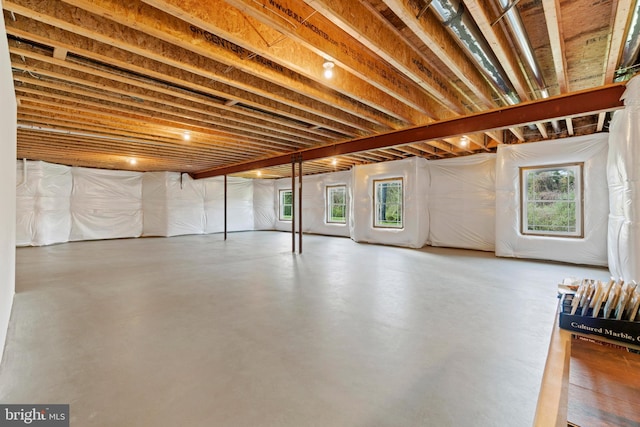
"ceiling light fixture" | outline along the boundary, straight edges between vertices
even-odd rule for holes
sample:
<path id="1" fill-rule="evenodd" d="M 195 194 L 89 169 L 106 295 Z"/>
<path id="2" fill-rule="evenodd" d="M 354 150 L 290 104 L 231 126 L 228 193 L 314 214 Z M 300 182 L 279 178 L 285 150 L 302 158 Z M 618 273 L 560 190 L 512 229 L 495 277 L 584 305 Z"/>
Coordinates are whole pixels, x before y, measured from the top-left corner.
<path id="1" fill-rule="evenodd" d="M 333 158 L 335 159 L 332 159 L 332 165 L 335 166 L 337 165 L 337 159 Z"/>
<path id="2" fill-rule="evenodd" d="M 261 171 L 257 171 L 257 173 L 256 173 L 258 177 L 261 177 L 262 176 L 262 172 Z"/>
<path id="3" fill-rule="evenodd" d="M 183 135 L 183 139 L 186 141 L 188 141 L 191 139 L 191 135 L 190 132 L 186 131 L 185 131 Z"/>
<path id="4" fill-rule="evenodd" d="M 331 61 L 326 60 L 323 64 L 324 72 L 324 77 L 328 79 L 332 78 L 333 77 L 333 73 L 334 63 Z"/>
<path id="5" fill-rule="evenodd" d="M 135 165 L 137 164 L 137 160 L 135 158 L 131 158 L 130 160 L 129 158 L 129 164 L 131 165 Z"/>
<path id="6" fill-rule="evenodd" d="M 468 136 L 464 135 L 460 140 L 460 144 L 463 148 L 467 148 L 469 145 L 469 140 Z"/>

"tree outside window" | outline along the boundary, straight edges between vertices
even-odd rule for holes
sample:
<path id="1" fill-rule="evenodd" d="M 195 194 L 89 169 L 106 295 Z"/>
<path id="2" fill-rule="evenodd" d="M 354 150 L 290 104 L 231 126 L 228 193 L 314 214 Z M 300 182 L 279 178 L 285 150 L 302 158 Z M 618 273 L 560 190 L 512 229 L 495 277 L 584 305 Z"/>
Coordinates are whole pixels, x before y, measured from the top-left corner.
<path id="1" fill-rule="evenodd" d="M 521 192 L 522 196 L 521 211 L 521 234 L 543 235 L 563 237 L 583 237 L 582 198 L 582 174 L 583 164 L 571 164 L 569 165 L 561 165 L 521 168 Z"/>
<path id="2" fill-rule="evenodd" d="M 279 190 L 279 219 L 282 221 L 291 221 L 292 219 L 293 208 L 292 199 L 292 190 Z"/>
<path id="3" fill-rule="evenodd" d="M 374 227 L 387 228 L 403 228 L 403 180 L 399 178 L 382 180 L 374 180 Z"/>
<path id="4" fill-rule="evenodd" d="M 346 223 L 346 186 L 342 185 L 337 186 L 326 186 L 327 192 L 327 223 L 338 223 L 342 224 Z"/>

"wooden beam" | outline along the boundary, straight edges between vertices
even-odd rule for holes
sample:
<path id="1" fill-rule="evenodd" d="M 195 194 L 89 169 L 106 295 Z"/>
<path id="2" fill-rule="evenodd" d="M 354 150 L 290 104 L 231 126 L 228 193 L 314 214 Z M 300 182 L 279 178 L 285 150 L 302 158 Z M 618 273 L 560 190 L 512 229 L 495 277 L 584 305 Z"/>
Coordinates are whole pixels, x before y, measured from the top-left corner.
<path id="1" fill-rule="evenodd" d="M 459 114 L 466 112 L 459 94 L 455 92 L 455 87 L 451 85 L 438 69 L 432 65 L 430 60 L 405 39 L 396 28 L 392 26 L 367 2 L 347 2 L 340 0 L 306 0 L 306 3 L 315 9 L 356 40 L 369 48 L 410 78 L 427 92 L 441 101 L 445 107 Z M 457 76 L 464 80 L 481 99 L 484 106 L 489 108 L 495 106 L 492 100 L 490 88 L 477 73 L 466 75 L 460 70 L 465 67 L 470 68 L 468 61 L 463 57 L 463 64 L 458 64 L 451 60 L 447 60 L 456 66 Z"/>
<path id="2" fill-rule="evenodd" d="M 380 52 L 370 50 L 370 46 L 363 40 L 354 39 L 336 19 L 327 19 L 324 12 L 318 13 L 312 8 L 300 1 L 289 0 L 267 1 L 239 0 L 226 0 L 226 2 L 272 28 L 276 28 L 283 34 L 318 52 L 321 56 L 333 60 L 336 64 L 384 91 L 434 119 L 441 117 L 435 114 L 443 109 L 458 111 L 462 106 L 460 102 L 454 103 L 451 94 L 443 91 L 436 84 L 421 88 L 412 81 L 394 71 L 393 67 L 378 57 Z M 378 28 L 367 14 L 361 17 L 354 17 L 355 21 L 361 19 L 368 24 Z M 424 101 L 435 100 L 436 105 Z M 365 13 L 361 7 L 359 13 Z M 426 92 L 432 95 L 425 97 Z M 398 48 L 403 49 L 401 44 Z"/>
<path id="3" fill-rule="evenodd" d="M 571 118 L 566 118 L 568 119 L 565 119 L 566 124 L 568 133 L 571 136 L 575 135 L 574 134 L 573 122 Z"/>
<path id="4" fill-rule="evenodd" d="M 524 132 L 522 128 L 518 127 L 510 127 L 509 129 L 514 136 L 521 142 L 523 142 L 525 141 Z"/>
<path id="5" fill-rule="evenodd" d="M 601 112 L 600 114 L 599 112 L 596 130 L 597 132 L 601 132 L 603 130 L 606 116 L 606 112 Z"/>
<path id="6" fill-rule="evenodd" d="M 556 75 L 560 93 L 567 93 L 569 89 L 567 70 L 564 45 L 564 39 L 560 8 L 560 0 L 542 0 L 545 18 L 547 26 Z"/>
<path id="7" fill-rule="evenodd" d="M 408 144 L 408 146 L 414 148 L 431 156 L 435 156 L 440 158 L 444 157 L 444 154 L 438 152 L 434 147 L 428 145 L 428 144 L 421 142 L 416 143 Z"/>
<path id="8" fill-rule="evenodd" d="M 46 95 L 49 91 L 41 89 L 48 89 L 54 97 L 62 95 L 61 99 L 69 100 L 68 95 L 72 95 L 77 102 L 84 103 L 93 99 L 112 106 L 123 112 L 129 111 L 134 114 L 144 114 L 151 118 L 164 118 L 168 120 L 177 120 L 182 123 L 196 125 L 213 125 L 217 131 L 224 132 L 237 137 L 251 137 L 260 138 L 279 147 L 302 148 L 301 146 L 309 146 L 316 145 L 315 141 L 306 140 L 302 138 L 294 139 L 280 135 L 276 132 L 269 132 L 257 125 L 239 124 L 224 119 L 212 120 L 210 115 L 205 112 L 197 112 L 179 105 L 173 105 L 149 99 L 141 103 L 116 92 L 103 91 L 98 94 L 92 91 L 77 88 L 78 86 L 65 84 L 52 80 L 47 81 L 22 75 L 15 75 L 13 79 L 36 87 L 39 92 Z"/>
<path id="9" fill-rule="evenodd" d="M 486 145 L 485 135 L 482 133 L 473 133 L 468 135 L 467 136 L 472 143 L 473 143 L 480 148 L 486 151 L 490 151 L 490 150 Z"/>
<path id="10" fill-rule="evenodd" d="M 10 53 L 17 55 L 28 61 L 13 62 L 12 66 L 17 69 L 48 76 L 84 85 L 90 85 L 101 91 L 105 90 L 135 96 L 136 98 L 153 100 L 164 103 L 178 105 L 206 114 L 212 117 L 221 117 L 241 123 L 259 125 L 265 129 L 270 129 L 289 134 L 296 138 L 305 134 L 307 138 L 312 134 L 317 135 L 324 139 L 330 136 L 327 131 L 318 131 L 318 125 L 307 127 L 292 121 L 270 119 L 263 114 L 242 109 L 232 108 L 238 101 L 234 100 L 221 104 L 208 97 L 165 84 L 156 83 L 152 81 L 128 76 L 104 68 L 84 66 L 77 61 L 63 61 L 29 50 L 16 47 L 10 44 Z"/>
<path id="11" fill-rule="evenodd" d="M 79 91 L 66 93 L 62 90 L 50 88 L 46 90 L 42 89 L 47 87 L 41 83 L 41 88 L 22 86 L 16 87 L 16 94 L 28 94 L 34 99 L 41 97 L 50 97 L 53 103 L 57 100 L 61 103 L 74 103 L 96 111 L 104 110 L 109 111 L 121 117 L 142 120 L 148 122 L 162 123 L 175 129 L 182 131 L 186 130 L 211 134 L 212 136 L 223 135 L 237 139 L 245 138 L 266 146 L 275 151 L 280 150 L 288 150 L 296 147 L 295 144 L 258 134 L 248 132 L 240 134 L 236 130 L 206 123 L 191 116 L 179 116 L 170 112 L 165 112 L 153 107 L 137 107 L 132 101 L 113 101 L 85 96 Z"/>
<path id="12" fill-rule="evenodd" d="M 548 139 L 548 135 L 546 127 L 546 123 L 538 122 L 540 123 L 536 123 L 536 126 L 544 139 Z"/>
<path id="13" fill-rule="evenodd" d="M 101 60 L 106 63 L 112 63 L 110 51 L 126 50 L 126 55 L 116 55 L 115 58 L 126 57 L 124 69 L 132 70 L 138 61 L 137 54 L 142 60 L 148 59 L 174 68 L 159 75 L 162 80 L 177 73 L 173 70 L 181 70 L 203 77 L 206 82 L 205 87 L 221 83 L 226 85 L 224 93 L 233 93 L 233 88 L 243 90 L 247 95 L 256 94 L 266 99 L 278 101 L 281 105 L 278 112 L 287 111 L 293 107 L 329 118 L 335 123 L 340 123 L 363 130 L 371 127 L 372 122 L 390 129 L 395 128 L 383 123 L 383 119 L 369 111 L 370 116 L 366 117 L 361 105 L 350 111 L 335 107 L 349 102 L 342 97 L 333 96 L 331 102 L 321 102 L 293 91 L 284 85 L 276 85 L 260 76 L 247 73 L 237 69 L 229 69 L 228 64 L 238 63 L 238 55 L 221 48 L 216 51 L 227 56 L 227 65 L 193 53 L 166 42 L 89 12 L 69 5 L 62 2 L 50 3 L 33 0 L 14 0 L 4 2 L 5 9 L 40 22 L 45 26 L 52 25 L 66 31 L 62 38 L 70 52 L 76 52 L 77 48 L 74 42 L 78 35 L 102 43 L 98 47 L 105 57 Z M 53 34 L 46 33 L 43 40 L 49 45 L 56 35 L 54 30 Z M 26 30 L 27 39 L 32 39 L 29 35 L 33 30 L 31 25 Z M 85 45 L 87 41 L 80 41 L 77 46 Z M 19 26 L 22 20 L 10 23 Z M 150 75 L 147 71 L 143 70 L 143 75 Z M 300 82 L 291 84 L 300 86 Z M 61 44 L 56 39 L 56 46 Z M 352 114 L 359 109 L 359 113 Z"/>
<path id="14" fill-rule="evenodd" d="M 297 154 L 302 155 L 304 160 L 309 160 L 399 145 L 409 144 L 418 141 L 429 141 L 464 134 L 489 131 L 503 128 L 521 126 L 543 121 L 595 113 L 623 108 L 623 104 L 620 98 L 625 89 L 625 84 L 619 83 L 593 89 L 492 110 L 459 118 L 444 120 L 431 124 L 324 146 L 298 151 Z M 206 170 L 192 174 L 197 179 L 289 163 L 292 152 L 282 155 L 219 168 Z"/>
<path id="15" fill-rule="evenodd" d="M 125 85 L 76 71 L 80 68 L 92 70 L 88 67 L 73 67 L 73 69 L 59 69 L 46 63 L 31 61 L 33 65 L 27 65 L 23 63 L 15 63 L 14 68 L 28 71 L 46 79 L 47 81 L 32 78 L 25 75 L 15 75 L 14 80 L 50 87 L 52 82 L 70 82 L 78 87 L 92 86 L 100 91 L 104 99 L 125 100 L 135 99 L 136 103 L 128 104 L 137 107 L 142 103 L 147 106 L 152 105 L 166 107 L 175 112 L 183 109 L 183 114 L 192 113 L 194 118 L 200 117 L 203 123 L 209 123 L 242 131 L 246 129 L 261 129 L 258 133 L 268 136 L 272 135 L 285 134 L 291 146 L 307 145 L 308 146 L 315 145 L 320 142 L 329 142 L 329 138 L 320 138 L 315 135 L 297 132 L 273 123 L 260 123 L 239 117 L 234 117 L 234 113 L 220 111 L 201 104 L 195 104 L 186 99 L 188 95 L 183 96 L 179 93 L 175 93 L 171 96 L 163 93 L 154 93 L 152 89 L 143 89 L 129 84 Z M 59 83 L 57 88 L 64 90 L 74 91 L 74 85 L 66 86 Z M 93 94 L 87 93 L 91 97 Z"/>
<path id="16" fill-rule="evenodd" d="M 486 131 L 485 133 L 493 140 L 497 143 L 500 144 L 504 144 L 504 133 L 500 131 Z"/>
<path id="17" fill-rule="evenodd" d="M 143 0 L 154 7 L 142 7 L 145 13 L 136 15 L 136 26 L 143 24 L 145 31 L 157 37 L 176 43 L 176 35 L 181 45 L 202 55 L 223 54 L 226 49 L 203 41 L 207 33 L 227 44 L 231 43 L 246 52 L 244 61 L 238 61 L 237 52 L 228 52 L 230 65 L 283 86 L 297 88 L 308 97 L 314 94 L 313 86 L 300 87 L 300 80 L 288 76 L 287 69 L 292 70 L 376 109 L 411 124 L 425 124 L 428 115 L 435 118 L 432 110 L 442 107 L 434 98 L 429 99 L 420 88 L 377 58 L 320 15 L 309 16 L 313 10 L 301 3 L 287 4 L 287 0 L 279 0 L 281 8 L 272 7 L 269 2 L 257 4 L 253 2 L 212 0 L 206 2 L 191 0 Z M 323 75 L 323 63 L 327 58 L 335 61 L 334 77 L 329 83 Z M 120 9 L 130 6 L 114 0 L 64 0 L 79 4 L 121 4 Z M 251 54 L 257 55 L 257 59 L 263 58 L 285 69 L 281 70 L 261 65 L 262 61 L 252 60 Z M 308 17 L 307 25 L 303 25 L 289 16 L 289 11 L 300 17 Z M 319 90 L 315 94 L 319 101 L 327 97 L 330 92 Z M 164 11 L 182 19 L 167 19 L 166 14 L 159 11 Z M 277 28 L 291 37 L 284 37 L 270 26 Z M 103 11 L 108 14 L 114 6 L 108 5 Z M 336 106 L 343 105 L 345 100 L 336 100 Z M 350 110 L 356 109 L 356 105 L 345 105 Z M 157 25 L 158 18 L 163 22 L 162 26 Z M 240 12 L 251 13 L 251 18 Z M 260 23 L 267 21 L 269 26 Z M 324 36 L 331 37 L 329 41 Z"/>

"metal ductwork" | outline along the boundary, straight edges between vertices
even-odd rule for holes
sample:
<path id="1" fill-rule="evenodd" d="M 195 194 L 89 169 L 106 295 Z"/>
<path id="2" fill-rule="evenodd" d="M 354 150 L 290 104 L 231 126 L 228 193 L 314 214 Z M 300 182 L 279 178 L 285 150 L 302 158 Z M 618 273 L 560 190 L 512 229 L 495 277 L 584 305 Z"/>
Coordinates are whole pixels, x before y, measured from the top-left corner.
<path id="1" fill-rule="evenodd" d="M 509 2 L 509 0 L 499 0 L 503 13 L 509 25 L 513 35 L 521 53 L 524 57 L 526 63 L 541 94 L 542 98 L 548 98 L 549 94 L 540 68 L 534 56 L 532 47 L 520 16 L 514 4 Z"/>
<path id="2" fill-rule="evenodd" d="M 516 8 L 515 3 L 512 3 L 508 0 L 498 0 L 503 11 L 503 15 L 506 19 L 520 51 L 524 58 L 542 98 L 549 98 L 549 93 L 541 69 L 533 53 L 533 49 L 530 42 L 519 13 Z M 559 124 L 556 119 L 551 122 L 553 129 L 557 134 L 560 130 Z"/>
<path id="3" fill-rule="evenodd" d="M 464 5 L 461 0 L 457 0 L 457 5 L 447 0 L 432 0 L 430 5 L 445 26 L 455 37 L 457 41 L 468 53 L 483 73 L 507 99 L 508 103 L 513 105 L 519 103 L 520 99 L 493 52 L 470 15 L 464 13 Z"/>
<path id="4" fill-rule="evenodd" d="M 629 27 L 623 50 L 621 61 L 618 68 L 624 73 L 625 69 L 633 66 L 637 60 L 640 53 L 640 0 L 636 0 L 632 20 Z"/>
<path id="5" fill-rule="evenodd" d="M 488 79 L 493 82 L 504 95 L 510 104 L 517 104 L 520 99 L 490 47 L 482 35 L 476 24 L 468 14 L 464 14 L 464 5 L 461 0 L 457 0 L 456 6 L 448 0 L 432 0 L 430 4 L 443 23 L 454 36 L 460 45 L 466 49 Z M 534 56 L 533 51 L 519 14 L 514 4 L 506 0 L 499 0 L 504 15 L 508 21 L 520 50 L 525 59 L 542 97 L 548 98 L 549 94 L 540 68 Z M 558 121 L 554 120 L 551 125 L 556 133 L 560 130 Z"/>

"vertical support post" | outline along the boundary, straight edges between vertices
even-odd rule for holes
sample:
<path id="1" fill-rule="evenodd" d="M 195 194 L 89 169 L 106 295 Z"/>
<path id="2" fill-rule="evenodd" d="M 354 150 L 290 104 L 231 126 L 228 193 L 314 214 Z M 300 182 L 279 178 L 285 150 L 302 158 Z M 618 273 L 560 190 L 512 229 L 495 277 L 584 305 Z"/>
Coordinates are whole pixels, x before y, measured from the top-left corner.
<path id="1" fill-rule="evenodd" d="M 224 178 L 224 239 L 226 242 L 227 238 L 227 188 L 228 190 L 227 183 L 227 176 L 225 173 Z"/>
<path id="2" fill-rule="evenodd" d="M 298 208 L 299 216 L 299 222 L 298 220 L 299 228 L 299 250 L 300 255 L 302 252 L 302 242 L 303 238 L 302 217 L 303 217 L 302 212 L 303 205 L 302 198 L 303 175 L 302 162 L 302 154 L 299 154 L 298 158 L 299 172 L 298 170 L 299 176 L 299 195 L 298 202 L 299 210 Z"/>
<path id="3" fill-rule="evenodd" d="M 291 160 L 292 162 L 292 181 L 291 186 L 292 190 L 292 201 L 291 199 L 292 205 L 291 209 L 292 221 L 292 252 L 295 253 L 295 230 L 296 232 L 295 225 L 295 183 L 296 169 L 295 156 L 292 156 Z"/>

